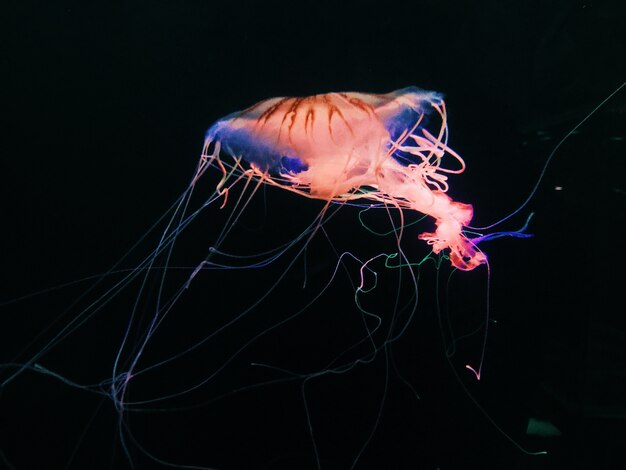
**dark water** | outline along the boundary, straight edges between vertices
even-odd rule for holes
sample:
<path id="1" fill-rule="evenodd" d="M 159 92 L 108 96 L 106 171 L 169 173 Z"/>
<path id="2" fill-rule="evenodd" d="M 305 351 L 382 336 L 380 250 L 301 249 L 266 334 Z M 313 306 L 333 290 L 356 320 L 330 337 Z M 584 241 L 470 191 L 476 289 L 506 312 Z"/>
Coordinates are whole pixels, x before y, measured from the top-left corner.
<path id="1" fill-rule="evenodd" d="M 186 467 L 233 469 L 290 469 L 625 468 L 626 431 L 626 326 L 624 318 L 625 138 L 626 92 L 622 91 L 593 115 L 559 148 L 529 205 L 501 229 L 517 230 L 532 211 L 531 239 L 504 238 L 483 244 L 492 268 L 488 294 L 486 269 L 464 274 L 428 262 L 419 269 L 418 309 L 410 316 L 414 287 L 407 270 L 389 269 L 377 262 L 378 288 L 360 298 L 363 308 L 382 319 L 381 329 L 371 337 L 378 351 L 362 340 L 377 321 L 356 308 L 354 296 L 360 265 L 349 257 L 321 298 L 287 322 L 328 283 L 340 253 L 348 250 L 362 259 L 395 250 L 393 238 L 375 236 L 360 226 L 357 208 L 342 208 L 296 259 L 301 244 L 264 269 L 208 271 L 198 274 L 150 340 L 135 372 L 199 345 L 186 354 L 130 380 L 127 411 L 120 415 L 109 395 L 113 365 L 141 285 L 136 281 L 116 297 L 106 293 L 124 274 L 110 275 L 88 292 L 96 278 L 5 305 L 0 309 L 0 377 L 3 383 L 39 352 L 29 368 L 5 384 L 0 393 L 0 466 L 18 469 L 106 469 Z M 468 171 L 449 180 L 453 199 L 474 204 L 476 225 L 487 225 L 513 211 L 527 198 L 555 144 L 625 80 L 626 9 L 621 2 L 440 2 L 380 3 L 377 7 L 306 4 L 220 4 L 160 1 L 90 6 L 75 1 L 8 7 L 4 58 L 2 256 L 1 302 L 108 271 L 185 190 L 196 168 L 206 129 L 218 118 L 272 96 L 297 96 L 336 91 L 386 92 L 411 85 L 444 93 L 449 114 L 450 146 L 464 157 Z M 267 187 L 259 191 L 221 248 L 234 253 L 257 253 L 293 239 L 314 219 L 322 204 Z M 208 252 L 235 201 L 232 195 L 225 209 L 209 206 L 180 237 L 168 266 L 186 267 L 169 270 L 162 298 L 168 300 Z M 159 268 L 145 286 L 123 358 L 130 359 L 156 307 Z M 432 227 L 428 221 L 407 230 L 404 246 L 413 262 L 428 254 L 417 234 Z M 163 224 L 115 269 L 134 268 L 157 245 Z M 465 364 L 477 367 L 482 351 L 488 296 L 490 320 L 481 380 L 477 382 Z M 389 230 L 388 217 L 380 211 L 362 214 L 369 228 Z M 559 435 L 546 438 L 526 431 L 537 421 L 553 424 Z M 217 183 L 217 171 L 197 185 L 196 207 Z M 78 314 L 102 296 L 111 300 L 90 316 Z M 257 305 L 236 324 L 208 337 L 251 305 Z M 69 324 L 72 330 L 47 351 L 44 346 Z M 386 337 L 406 327 L 397 340 L 382 347 Z M 117 374 L 130 368 L 123 360 Z"/>

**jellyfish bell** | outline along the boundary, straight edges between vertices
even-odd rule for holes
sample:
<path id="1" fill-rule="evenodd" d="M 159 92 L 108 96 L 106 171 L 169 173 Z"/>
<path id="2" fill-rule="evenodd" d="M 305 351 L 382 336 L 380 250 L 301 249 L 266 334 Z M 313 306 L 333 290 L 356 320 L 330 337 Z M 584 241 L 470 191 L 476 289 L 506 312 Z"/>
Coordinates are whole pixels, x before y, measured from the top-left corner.
<path id="1" fill-rule="evenodd" d="M 239 158 L 250 166 L 261 181 L 307 197 L 338 203 L 365 199 L 385 204 L 400 210 L 413 210 L 433 217 L 436 225 L 435 232 L 422 234 L 418 237 L 431 245 L 435 254 L 449 249 L 452 265 L 463 270 L 471 270 L 486 262 L 487 258 L 462 231 L 472 220 L 472 205 L 453 201 L 446 193 L 448 189 L 447 174 L 461 174 L 465 168 L 464 160 L 447 145 L 448 133 L 445 103 L 439 93 L 409 87 L 385 94 L 345 93 L 329 93 L 300 98 L 271 98 L 218 120 L 207 132 L 200 174 L 207 164 L 219 166 L 227 177 L 220 152 Z M 439 126 L 433 135 L 425 125 L 434 117 L 439 118 Z M 442 164 L 445 156 L 451 157 L 458 168 L 448 168 Z"/>

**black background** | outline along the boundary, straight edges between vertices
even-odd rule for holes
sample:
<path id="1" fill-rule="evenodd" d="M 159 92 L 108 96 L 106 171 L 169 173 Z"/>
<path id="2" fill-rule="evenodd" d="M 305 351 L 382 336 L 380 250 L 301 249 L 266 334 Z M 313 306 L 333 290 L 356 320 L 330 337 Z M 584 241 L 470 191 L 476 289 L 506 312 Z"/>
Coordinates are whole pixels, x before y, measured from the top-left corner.
<path id="1" fill-rule="evenodd" d="M 317 304 L 253 342 L 215 377 L 210 376 L 246 341 L 295 312 L 326 284 L 337 260 L 332 247 L 320 233 L 307 250 L 307 263 L 300 257 L 270 296 L 242 320 L 178 360 L 130 382 L 128 401 L 163 397 L 209 379 L 192 393 L 125 411 L 120 431 L 119 415 L 108 397 L 77 386 L 107 380 L 139 286 L 135 283 L 36 362 L 73 383 L 29 370 L 3 386 L 0 397 L 0 465 L 16 469 L 113 468 L 166 468 L 165 463 L 227 469 L 318 468 L 304 410 L 307 405 L 321 469 L 349 469 L 374 428 L 375 433 L 353 468 L 363 469 L 548 468 L 624 468 L 626 335 L 623 317 L 625 94 L 622 90 L 559 148 L 530 204 L 505 228 L 518 229 L 532 210 L 531 240 L 499 239 L 483 246 L 490 258 L 490 326 L 482 379 L 478 382 L 463 366 L 479 362 L 483 330 L 459 341 L 449 363 L 439 322 L 450 320 L 457 339 L 481 325 L 486 311 L 487 279 L 485 269 L 452 275 L 427 263 L 420 271 L 420 304 L 404 335 L 369 362 L 344 373 L 310 377 L 363 335 L 363 319 L 355 307 L 350 279 L 357 280 L 358 264 L 349 261 Z M 49 326 L 90 284 L 90 280 L 15 302 L 21 296 L 107 271 L 182 193 L 194 172 L 206 129 L 220 117 L 265 98 L 341 91 L 386 92 L 412 84 L 446 94 L 452 147 L 464 157 L 469 169 L 450 181 L 452 198 L 474 204 L 476 226 L 492 223 L 518 207 L 529 194 L 547 158 L 560 139 L 624 81 L 625 7 L 616 1 L 380 2 L 353 6 L 307 2 L 278 5 L 266 2 L 222 3 L 195 1 L 21 3 L 5 10 L 3 34 L 2 271 L 0 318 L 2 381 L 104 290 L 90 291 L 78 306 Z M 150 341 L 138 369 L 171 356 L 207 336 L 263 295 L 295 256 L 296 249 L 264 270 L 202 272 Z M 293 239 L 319 211 L 321 204 L 268 188 L 260 191 L 223 247 L 237 253 L 252 253 Z M 368 235 L 358 223 L 356 209 L 344 208 L 326 226 L 334 248 L 363 258 L 394 249 L 389 239 Z M 178 241 L 172 266 L 194 267 L 204 258 L 228 212 L 211 205 Z M 381 286 L 367 298 L 367 306 L 390 324 L 398 277 L 378 264 Z M 529 418 L 549 420 L 562 431 L 561 437 L 539 438 L 525 434 Z M 157 244 L 158 234 L 149 235 L 121 266 L 131 269 Z M 172 270 L 167 285 L 174 288 L 190 276 L 188 270 Z M 385 214 L 367 213 L 369 225 L 385 227 Z M 417 260 L 427 253 L 417 240 L 407 252 Z M 511 440 L 529 451 L 548 450 L 547 456 L 527 456 Z M 237 388 L 277 379 L 289 379 L 232 393 Z M 437 278 L 445 308 L 435 308 Z M 200 188 L 208 195 L 215 174 Z M 366 353 L 366 348 L 350 355 L 352 361 Z M 402 295 L 411 288 L 403 276 Z M 106 287 L 121 278 L 107 276 Z"/>

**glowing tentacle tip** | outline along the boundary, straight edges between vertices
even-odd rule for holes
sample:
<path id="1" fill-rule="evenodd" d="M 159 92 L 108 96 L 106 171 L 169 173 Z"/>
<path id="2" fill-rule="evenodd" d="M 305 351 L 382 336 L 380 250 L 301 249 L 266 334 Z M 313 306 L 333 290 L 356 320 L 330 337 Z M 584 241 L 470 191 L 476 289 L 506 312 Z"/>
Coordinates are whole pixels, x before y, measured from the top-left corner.
<path id="1" fill-rule="evenodd" d="M 476 371 L 473 367 L 469 365 L 465 365 L 466 369 L 470 370 L 475 376 L 477 380 L 480 380 L 480 374 L 481 376 L 480 369 L 478 370 L 480 371 Z"/>

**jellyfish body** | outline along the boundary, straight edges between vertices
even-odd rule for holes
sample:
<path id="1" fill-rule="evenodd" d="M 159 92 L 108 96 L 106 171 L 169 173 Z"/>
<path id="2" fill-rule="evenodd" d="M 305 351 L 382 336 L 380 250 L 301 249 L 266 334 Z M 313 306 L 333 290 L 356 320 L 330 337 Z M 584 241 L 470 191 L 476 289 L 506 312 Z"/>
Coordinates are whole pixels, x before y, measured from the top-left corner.
<path id="1" fill-rule="evenodd" d="M 435 232 L 422 234 L 418 237 L 431 245 L 435 254 L 448 249 L 451 263 L 459 269 L 470 270 L 486 262 L 486 255 L 462 232 L 473 217 L 472 205 L 453 201 L 447 194 L 447 174 L 464 172 L 465 165 L 461 157 L 447 146 L 447 122 L 445 106 L 440 94 L 410 87 L 385 94 L 345 93 L 330 93 L 298 98 L 273 98 L 262 101 L 242 111 L 233 113 L 217 121 L 207 132 L 203 155 L 204 161 L 215 164 L 222 151 L 236 158 L 238 163 L 246 162 L 262 181 L 308 197 L 334 202 L 364 199 L 385 203 L 400 209 L 415 210 L 434 218 L 436 226 Z M 455 170 L 442 166 L 443 159 L 447 154 L 457 162 Z M 438 131 L 433 134 L 426 128 L 434 116 L 440 121 Z"/>

